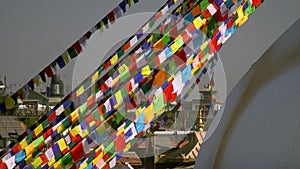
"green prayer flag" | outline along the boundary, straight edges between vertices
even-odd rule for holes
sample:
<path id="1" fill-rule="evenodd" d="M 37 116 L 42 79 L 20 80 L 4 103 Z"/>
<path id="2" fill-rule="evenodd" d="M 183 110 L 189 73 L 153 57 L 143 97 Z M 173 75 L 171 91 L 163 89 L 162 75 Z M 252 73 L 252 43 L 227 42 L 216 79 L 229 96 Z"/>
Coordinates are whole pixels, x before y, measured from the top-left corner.
<path id="1" fill-rule="evenodd" d="M 56 65 L 56 61 L 53 61 L 50 65 L 52 66 L 50 67 L 55 67 Z"/>
<path id="2" fill-rule="evenodd" d="M 114 142 L 112 140 L 108 146 L 104 148 L 104 154 L 109 153 L 107 152 L 114 153 L 116 151 L 115 148 Z"/>
<path id="3" fill-rule="evenodd" d="M 121 87 L 121 92 L 122 96 L 127 96 L 128 94 L 126 87 L 125 85 L 122 89 Z"/>
<path id="4" fill-rule="evenodd" d="M 84 89 L 90 88 L 88 87 L 91 85 L 91 81 L 90 80 L 86 80 L 84 83 Z"/>
<path id="5" fill-rule="evenodd" d="M 140 87 L 145 95 L 151 88 L 151 86 L 147 83 L 146 83 L 141 86 Z"/>
<path id="6" fill-rule="evenodd" d="M 34 141 L 34 148 L 36 148 L 44 142 L 44 138 L 43 135 L 39 137 Z"/>
<path id="7" fill-rule="evenodd" d="M 214 31 L 216 28 L 216 24 L 214 19 L 212 19 L 208 24 L 207 26 L 209 31 Z"/>
<path id="8" fill-rule="evenodd" d="M 153 68 L 154 66 L 155 68 L 156 63 L 152 58 L 152 61 L 148 63 L 149 67 Z"/>
<path id="9" fill-rule="evenodd" d="M 115 119 L 118 124 L 123 120 L 123 116 L 118 112 L 115 113 L 116 117 Z"/>
<path id="10" fill-rule="evenodd" d="M 62 123 L 62 124 L 65 129 L 70 126 L 70 118 L 66 118 Z"/>
<path id="11" fill-rule="evenodd" d="M 61 164 L 65 166 L 70 163 L 71 163 L 72 159 L 72 157 L 69 151 L 68 153 L 64 155 L 61 159 Z"/>
<path id="12" fill-rule="evenodd" d="M 88 160 L 86 161 L 88 164 L 92 162 L 94 159 L 95 158 L 88 158 Z M 94 157 L 95 154 L 91 154 L 93 155 L 89 157 Z"/>
<path id="13" fill-rule="evenodd" d="M 121 57 L 124 53 L 124 49 L 122 48 L 120 48 L 117 53 L 117 54 L 120 59 L 120 55 Z"/>
<path id="14" fill-rule="evenodd" d="M 184 42 L 182 37 L 177 38 L 175 39 L 176 41 L 174 42 L 178 44 L 178 47 L 182 47 L 180 46 L 184 45 Z"/>
<path id="15" fill-rule="evenodd" d="M 183 2 L 182 7 L 181 13 L 184 15 L 186 14 L 187 10 L 187 2 Z"/>
<path id="16" fill-rule="evenodd" d="M 102 20 L 105 26 L 106 25 L 108 24 L 108 17 L 106 15 Z"/>
<path id="17" fill-rule="evenodd" d="M 200 2 L 200 7 L 202 11 L 206 9 L 209 5 L 209 1 L 208 0 L 204 0 Z"/>
<path id="18" fill-rule="evenodd" d="M 155 22 L 155 18 L 154 18 L 150 20 L 149 25 L 151 28 L 153 26 Z"/>
<path id="19" fill-rule="evenodd" d="M 108 73 L 108 76 L 114 76 L 112 75 L 116 72 L 115 71 L 114 69 L 110 69 Z"/>
<path id="20" fill-rule="evenodd" d="M 207 52 L 206 55 L 202 58 L 200 62 L 202 63 L 208 58 L 209 54 Z"/>
<path id="21" fill-rule="evenodd" d="M 154 101 L 154 108 L 156 113 L 160 111 L 164 106 L 164 96 L 162 92 Z"/>
<path id="22" fill-rule="evenodd" d="M 120 78 L 121 82 L 125 82 L 130 76 L 130 73 L 128 69 L 125 70 L 125 71 L 120 74 Z"/>
<path id="23" fill-rule="evenodd" d="M 77 55 L 77 54 L 74 48 L 72 47 L 71 47 L 67 49 L 67 51 L 69 55 L 71 58 L 72 59 L 76 57 Z"/>
<path id="24" fill-rule="evenodd" d="M 252 8 L 252 6 L 249 0 L 248 1 L 248 6 L 245 10 L 244 13 L 249 15 L 255 11 L 255 7 Z"/>
<path id="25" fill-rule="evenodd" d="M 43 129 L 47 127 L 50 123 L 48 119 L 45 119 L 42 123 L 42 125 Z"/>
<path id="26" fill-rule="evenodd" d="M 100 120 L 100 113 L 98 109 L 97 109 L 93 112 L 93 116 L 96 121 Z"/>
<path id="27" fill-rule="evenodd" d="M 124 64 L 125 62 L 125 65 L 131 65 L 130 57 L 126 57 L 125 60 Z"/>
<path id="28" fill-rule="evenodd" d="M 56 155 L 55 156 L 55 161 L 57 161 L 62 157 L 62 153 L 60 152 Z"/>
<path id="29" fill-rule="evenodd" d="M 174 59 L 173 59 L 169 61 L 169 70 L 167 72 L 168 74 L 172 74 L 173 72 L 176 68 L 176 64 Z"/>
<path id="30" fill-rule="evenodd" d="M 164 46 L 166 46 L 170 40 L 170 36 L 169 32 L 162 37 L 162 42 Z"/>
<path id="31" fill-rule="evenodd" d="M 32 132 L 28 134 L 26 138 L 26 140 L 27 144 L 31 143 L 33 137 L 33 133 Z"/>
<path id="32" fill-rule="evenodd" d="M 76 142 L 72 142 L 69 144 L 69 148 L 71 149 L 76 146 L 74 145 L 78 145 L 77 144 Z"/>
<path id="33" fill-rule="evenodd" d="M 86 110 L 87 103 L 86 102 L 79 107 L 80 111 L 80 116 L 83 117 L 84 117 Z"/>
<path id="34" fill-rule="evenodd" d="M 96 131 L 100 136 L 104 134 L 105 131 L 106 133 L 106 126 L 103 124 L 102 124 L 98 127 L 97 127 Z"/>

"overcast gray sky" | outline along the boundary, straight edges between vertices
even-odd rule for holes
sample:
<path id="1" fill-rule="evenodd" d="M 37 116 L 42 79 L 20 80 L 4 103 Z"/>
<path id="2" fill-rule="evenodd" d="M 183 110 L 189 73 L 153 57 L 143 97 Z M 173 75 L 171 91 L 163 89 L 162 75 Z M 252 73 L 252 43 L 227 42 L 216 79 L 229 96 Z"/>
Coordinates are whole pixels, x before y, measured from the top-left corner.
<path id="1" fill-rule="evenodd" d="M 7 76 L 8 80 L 8 84 L 23 84 L 33 77 L 77 40 L 121 1 L 119 0 L 91 0 L 87 1 L 75 0 L 63 0 L 42 1 L 32 0 L 27 1 L 3 0 L 0 6 L 0 35 L 1 39 L 0 46 L 1 55 L 0 68 L 0 76 Z M 300 0 L 290 0 L 286 1 L 278 0 L 265 0 L 264 4 L 252 15 L 247 23 L 243 25 L 223 47 L 219 53 L 223 64 L 226 76 L 223 71 L 218 71 L 216 82 L 220 84 L 225 82 L 226 77 L 228 92 L 232 88 L 258 57 L 291 25 L 299 18 L 300 14 L 299 10 Z M 151 12 L 155 12 L 166 0 L 140 0 L 139 4 L 134 5 L 128 14 L 134 14 L 123 18 L 112 25 L 110 29 L 101 34 L 97 33 L 89 43 L 83 54 L 67 68 L 67 79 L 72 78 L 74 84 L 76 85 L 99 65 L 102 56 L 113 46 L 120 40 L 130 36 L 133 33 L 152 15 Z M 227 90 L 222 84 L 221 90 Z M 221 67 L 219 63 L 217 70 Z"/>

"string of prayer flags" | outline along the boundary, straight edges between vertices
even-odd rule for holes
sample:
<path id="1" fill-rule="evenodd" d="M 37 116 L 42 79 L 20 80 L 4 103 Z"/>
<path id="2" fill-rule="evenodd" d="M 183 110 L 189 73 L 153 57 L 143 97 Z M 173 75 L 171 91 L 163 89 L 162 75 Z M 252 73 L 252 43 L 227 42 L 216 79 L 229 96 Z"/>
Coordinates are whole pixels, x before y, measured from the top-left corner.
<path id="1" fill-rule="evenodd" d="M 86 110 L 83 110 L 80 112 L 84 112 Z M 86 106 L 81 107 L 84 108 Z"/>
<path id="2" fill-rule="evenodd" d="M 183 27 L 183 32 L 177 35 L 183 39 L 184 43 L 179 43 L 173 48 L 167 45 L 172 44 L 177 37 L 171 38 L 169 42 L 164 46 L 160 53 L 165 53 L 165 57 L 163 61 L 150 66 L 151 62 L 147 62 L 150 58 L 158 61 L 161 54 L 153 55 L 151 50 L 143 55 L 132 55 L 138 68 L 131 67 L 134 71 L 129 70 L 131 62 L 124 62 L 124 70 L 108 74 L 95 81 L 98 88 L 96 93 L 91 93 L 87 87 L 92 84 L 86 82 L 78 98 L 83 100 L 80 107 L 75 109 L 73 102 L 75 97 L 69 97 L 65 99 L 50 112 L 46 113 L 48 122 L 44 123 L 44 118 L 40 121 L 42 125 L 36 125 L 32 126 L 25 139 L 21 140 L 19 145 L 11 146 L 11 151 L 2 158 L 6 167 L 38 168 L 65 167 L 71 163 L 77 168 L 91 167 L 95 166 L 100 167 L 112 167 L 116 164 L 115 160 L 128 150 L 136 142 L 138 138 L 144 135 L 146 130 L 149 129 L 153 122 L 163 111 L 167 103 L 180 99 L 178 96 L 183 94 L 183 90 L 189 84 L 192 77 L 199 73 L 200 68 L 204 68 L 200 73 L 205 73 L 206 68 L 204 66 L 212 59 L 214 55 L 226 41 L 225 39 L 232 34 L 225 35 L 226 31 L 234 27 L 238 28 L 243 24 L 242 19 L 238 22 L 234 22 L 238 19 L 236 9 L 241 9 L 234 2 L 230 10 L 235 10 L 228 17 L 227 21 L 212 21 L 219 12 L 211 12 L 215 14 L 206 18 L 208 22 L 197 28 L 194 21 L 199 16 L 194 16 L 194 20 Z M 154 92 L 149 92 L 155 80 L 155 76 L 160 72 L 156 69 L 161 70 L 166 70 L 169 72 L 162 77 L 166 76 L 164 82 L 155 83 L 157 87 Z M 124 102 L 135 100 L 135 113 L 131 113 L 119 108 L 122 107 Z M 206 34 L 207 38 L 202 44 L 196 43 L 195 38 L 202 36 L 202 33 Z M 190 55 L 180 55 L 181 62 L 177 62 L 174 58 L 178 51 L 183 52 Z M 37 151 L 41 150 L 44 146 L 52 144 L 42 155 L 37 155 Z M 209 4 L 206 1 L 202 6 L 207 6 L 202 11 L 199 17 L 203 19 L 203 13 L 207 12 Z M 136 101 L 138 93 L 144 96 L 146 100 L 140 101 Z M 175 63 L 175 67 L 171 72 L 169 69 L 172 59 Z M 243 6 L 250 2 L 249 6 L 253 7 L 250 1 L 245 0 L 240 4 Z M 123 79 L 117 78 L 126 71 L 126 78 Z M 24 150 L 25 155 L 15 155 Z M 176 94 L 171 96 L 164 94 L 170 92 Z M 75 155 L 74 152 L 78 152 L 81 157 Z M 230 0 L 221 3 L 216 10 L 219 10 L 219 6 Z M 136 77 L 136 71 L 141 73 Z M 97 101 L 99 106 L 93 106 Z M 247 8 L 242 8 L 244 13 Z M 125 118 L 125 113 L 130 116 Z M 72 111 L 66 111 L 71 107 Z M 188 52 L 191 48 L 193 52 Z M 47 126 L 51 123 L 51 127 Z M 76 164 L 72 163 L 76 160 Z"/>
<path id="3" fill-rule="evenodd" d="M 33 90 L 35 89 L 34 85 L 39 86 L 40 80 L 39 81 L 40 78 L 43 82 L 47 82 L 46 81 L 45 73 L 49 78 L 52 77 L 56 74 L 55 68 L 56 70 L 56 65 L 58 65 L 60 69 L 64 68 L 69 62 L 69 58 L 72 59 L 76 58 L 83 50 L 87 42 L 90 38 L 96 31 L 100 29 L 100 26 L 98 29 L 97 23 L 93 28 L 86 33 L 77 41 L 72 45 L 65 51 L 55 59 L 52 63 L 47 66 L 34 78 L 29 80 L 26 84 Z M 122 13 L 118 12 L 119 13 L 114 13 L 117 11 L 121 11 L 121 7 L 126 9 L 126 6 L 130 7 L 131 5 L 131 0 L 123 0 L 121 3 L 105 16 L 100 22 L 109 19 L 111 24 L 113 24 L 116 19 L 121 17 Z M 25 85 L 22 87 L 15 93 L 12 95 L 18 96 L 19 91 L 23 90 L 25 87 Z M 1 109 L 4 114 L 8 109 L 7 110 Z M 134 4 L 138 2 L 139 1 L 134 0 Z M 124 11 L 123 9 L 123 15 L 126 11 L 127 10 Z M 23 95 L 22 97 L 19 98 L 23 98 Z M 106 25 L 108 24 L 107 22 Z"/>

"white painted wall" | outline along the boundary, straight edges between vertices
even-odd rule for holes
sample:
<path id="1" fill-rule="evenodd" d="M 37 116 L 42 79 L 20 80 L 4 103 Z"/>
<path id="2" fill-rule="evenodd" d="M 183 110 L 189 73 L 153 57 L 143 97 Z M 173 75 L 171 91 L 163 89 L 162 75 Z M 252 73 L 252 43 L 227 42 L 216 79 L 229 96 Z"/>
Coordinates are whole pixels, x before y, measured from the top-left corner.
<path id="1" fill-rule="evenodd" d="M 212 126 L 217 126 L 215 131 L 210 130 L 207 135 L 211 135 L 202 146 L 196 163 L 195 168 L 226 168 L 230 169 L 261 168 L 300 168 L 300 104 L 300 24 L 300 19 L 295 24 L 284 33 L 262 56 L 232 90 L 227 99 L 223 115 L 219 123 L 212 124 Z"/>

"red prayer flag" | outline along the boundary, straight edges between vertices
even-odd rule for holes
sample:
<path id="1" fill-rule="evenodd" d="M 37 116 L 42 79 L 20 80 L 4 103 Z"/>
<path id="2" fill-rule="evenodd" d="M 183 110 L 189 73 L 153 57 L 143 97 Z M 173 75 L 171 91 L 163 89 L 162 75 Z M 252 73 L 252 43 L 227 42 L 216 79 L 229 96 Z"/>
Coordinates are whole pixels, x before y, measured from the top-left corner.
<path id="1" fill-rule="evenodd" d="M 22 151 L 22 146 L 19 144 L 18 144 L 12 148 L 12 152 L 15 154 L 19 152 L 21 149 Z"/>
<path id="2" fill-rule="evenodd" d="M 48 129 L 43 135 L 44 139 L 46 139 L 52 134 L 53 130 L 52 128 Z"/>
<path id="3" fill-rule="evenodd" d="M 82 48 L 79 42 L 77 40 L 77 42 L 73 44 L 73 47 L 78 55 L 80 52 L 81 54 Z"/>
<path id="4" fill-rule="evenodd" d="M 94 95 L 90 98 L 89 99 L 87 102 L 87 108 L 91 107 L 95 102 L 95 96 Z"/>
<path id="5" fill-rule="evenodd" d="M 252 0 L 252 7 L 256 7 L 254 6 L 259 7 L 261 4 L 261 0 Z"/>
<path id="6" fill-rule="evenodd" d="M 82 142 L 79 142 L 70 152 L 74 162 L 76 163 L 77 162 L 84 156 L 84 151 L 83 147 Z"/>
<path id="7" fill-rule="evenodd" d="M 125 52 L 131 47 L 130 45 L 130 41 L 126 43 L 123 48 Z"/>
<path id="8" fill-rule="evenodd" d="M 124 148 L 125 150 L 126 144 L 124 134 L 119 135 L 115 140 L 114 143 L 116 147 L 116 152 L 119 152 L 123 150 Z"/>
<path id="9" fill-rule="evenodd" d="M 50 123 L 53 122 L 56 117 L 56 113 L 54 111 L 49 117 L 48 115 L 48 119 Z"/>
<path id="10" fill-rule="evenodd" d="M 54 73 L 50 65 L 48 65 L 44 70 L 48 77 L 52 77 L 54 74 Z"/>
<path id="11" fill-rule="evenodd" d="M 108 18 L 111 24 L 114 23 L 115 19 L 115 16 L 114 11 L 112 11 L 108 14 Z"/>

